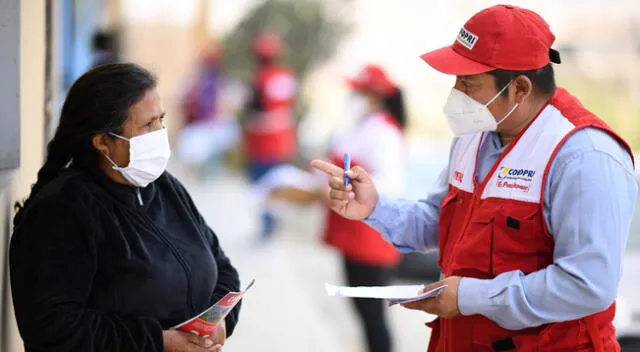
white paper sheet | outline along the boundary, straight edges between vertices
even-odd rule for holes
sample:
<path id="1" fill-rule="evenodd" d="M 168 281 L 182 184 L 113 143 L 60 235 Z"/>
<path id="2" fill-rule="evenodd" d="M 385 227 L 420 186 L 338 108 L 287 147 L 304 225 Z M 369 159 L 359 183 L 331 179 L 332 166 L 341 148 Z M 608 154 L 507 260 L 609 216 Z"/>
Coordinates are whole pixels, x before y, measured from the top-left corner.
<path id="1" fill-rule="evenodd" d="M 367 298 L 382 299 L 387 300 L 390 306 L 397 304 L 410 302 L 430 298 L 437 297 L 447 285 L 440 286 L 424 293 L 419 292 L 425 287 L 422 285 L 408 285 L 386 286 L 361 286 L 357 287 L 337 286 L 326 283 L 325 288 L 329 296 Z"/>

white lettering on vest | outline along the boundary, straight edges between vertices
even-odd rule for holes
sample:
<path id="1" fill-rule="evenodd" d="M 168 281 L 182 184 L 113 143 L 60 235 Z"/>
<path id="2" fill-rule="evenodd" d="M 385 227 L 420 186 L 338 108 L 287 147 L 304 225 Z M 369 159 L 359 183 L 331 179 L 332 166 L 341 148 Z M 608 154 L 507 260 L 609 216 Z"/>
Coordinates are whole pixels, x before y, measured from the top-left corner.
<path id="1" fill-rule="evenodd" d="M 520 190 L 524 192 L 528 192 L 530 188 L 530 185 L 518 184 L 520 183 L 515 182 L 511 182 L 502 180 L 498 180 L 496 185 L 498 188 L 502 188 L 515 189 Z"/>

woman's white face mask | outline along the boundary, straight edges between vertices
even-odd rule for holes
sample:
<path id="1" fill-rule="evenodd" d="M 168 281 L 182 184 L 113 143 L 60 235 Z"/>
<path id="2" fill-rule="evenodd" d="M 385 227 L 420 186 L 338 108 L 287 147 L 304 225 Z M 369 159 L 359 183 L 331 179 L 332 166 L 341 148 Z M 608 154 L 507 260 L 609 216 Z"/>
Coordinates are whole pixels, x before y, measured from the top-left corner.
<path id="1" fill-rule="evenodd" d="M 145 187 L 152 182 L 159 178 L 166 169 L 167 164 L 171 154 L 167 131 L 166 127 L 162 129 L 128 139 L 113 133 L 108 133 L 113 136 L 129 142 L 129 164 L 125 167 L 119 167 L 109 156 L 104 155 L 113 165 L 113 169 L 119 171 L 128 182 L 138 187 Z"/>
<path id="2" fill-rule="evenodd" d="M 519 105 L 517 102 L 508 113 L 498 121 L 494 117 L 488 108 L 491 103 L 496 100 L 511 83 L 510 81 L 506 86 L 501 89 L 488 103 L 484 104 L 480 103 L 454 87 L 452 89 L 444 108 L 444 112 L 450 127 L 455 136 L 490 131 L 496 131 L 498 125 L 506 120 Z"/>

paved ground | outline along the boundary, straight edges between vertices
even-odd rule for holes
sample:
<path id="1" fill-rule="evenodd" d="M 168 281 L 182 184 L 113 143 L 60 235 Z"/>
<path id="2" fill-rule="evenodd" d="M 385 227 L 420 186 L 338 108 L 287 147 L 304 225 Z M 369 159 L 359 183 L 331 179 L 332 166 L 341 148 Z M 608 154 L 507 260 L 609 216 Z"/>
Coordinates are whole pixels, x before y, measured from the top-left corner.
<path id="1" fill-rule="evenodd" d="M 247 184 L 242 178 L 226 173 L 205 182 L 198 182 L 186 175 L 176 174 L 186 186 L 209 224 L 218 235 L 225 250 L 241 273 L 241 279 L 245 284 L 255 277 L 256 283 L 245 299 L 240 323 L 233 337 L 228 341 L 225 351 L 241 351 L 258 350 L 264 352 L 302 351 L 309 352 L 364 352 L 360 331 L 348 301 L 341 298 L 328 297 L 323 289 L 324 282 L 342 284 L 338 256 L 321 244 L 319 232 L 322 221 L 322 208 L 312 207 L 304 209 L 287 209 L 277 235 L 270 243 L 260 244 L 256 240 L 258 206 L 251 198 Z M 397 351 L 425 351 L 430 331 L 422 323 L 433 318 L 423 313 L 406 310 L 400 307 L 389 308 Z"/>

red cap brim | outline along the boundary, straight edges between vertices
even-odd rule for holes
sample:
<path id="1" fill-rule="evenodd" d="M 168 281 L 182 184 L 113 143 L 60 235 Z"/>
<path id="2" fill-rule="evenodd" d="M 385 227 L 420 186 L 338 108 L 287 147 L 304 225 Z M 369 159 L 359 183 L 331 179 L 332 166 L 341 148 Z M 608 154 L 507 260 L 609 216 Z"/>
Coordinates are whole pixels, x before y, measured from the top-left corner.
<path id="1" fill-rule="evenodd" d="M 366 89 L 365 85 L 360 81 L 356 79 L 348 78 L 346 78 L 346 82 L 349 87 L 353 90 L 360 92 L 365 91 Z"/>
<path id="2" fill-rule="evenodd" d="M 438 71 L 447 74 L 461 76 L 479 74 L 494 70 L 495 68 L 472 60 L 455 52 L 451 46 L 447 46 L 424 54 L 420 56 L 426 63 Z"/>

